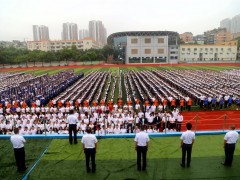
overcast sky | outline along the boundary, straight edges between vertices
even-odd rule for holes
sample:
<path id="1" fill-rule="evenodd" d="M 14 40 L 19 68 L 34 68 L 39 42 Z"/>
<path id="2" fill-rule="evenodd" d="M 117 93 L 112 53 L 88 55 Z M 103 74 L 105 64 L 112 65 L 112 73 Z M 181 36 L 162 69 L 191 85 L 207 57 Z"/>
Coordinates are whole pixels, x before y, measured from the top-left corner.
<path id="1" fill-rule="evenodd" d="M 0 0 L 0 40 L 33 40 L 32 25 L 45 25 L 49 27 L 50 39 L 61 39 L 62 23 L 67 22 L 77 23 L 79 29 L 87 29 L 89 20 L 101 20 L 104 24 L 107 30 L 107 34 L 124 31 L 136 31 L 147 30 L 151 31 L 162 30 L 176 31 L 179 33 L 188 32 L 192 32 L 194 35 L 203 33 L 204 31 L 219 27 L 220 21 L 225 18 L 229 17 L 230 18 L 240 13 L 240 0 Z"/>

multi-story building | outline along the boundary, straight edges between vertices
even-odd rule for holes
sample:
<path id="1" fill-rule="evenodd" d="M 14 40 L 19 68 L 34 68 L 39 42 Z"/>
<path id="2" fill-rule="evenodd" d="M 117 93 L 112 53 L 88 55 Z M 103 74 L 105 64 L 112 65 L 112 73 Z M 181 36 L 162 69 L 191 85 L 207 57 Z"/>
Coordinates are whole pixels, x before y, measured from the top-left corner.
<path id="1" fill-rule="evenodd" d="M 227 19 L 222 19 L 224 20 L 220 21 L 220 28 L 227 28 L 225 29 L 229 32 L 231 32 L 231 19 L 229 18 L 225 18 Z"/>
<path id="2" fill-rule="evenodd" d="M 133 63 L 177 63 L 179 57 L 178 48 L 178 44 L 179 34 L 175 32 L 169 31 L 133 31 L 131 32 L 122 32 L 111 34 L 108 38 L 108 44 L 114 47 L 118 52 L 118 59 L 128 64 Z"/>
<path id="3" fill-rule="evenodd" d="M 93 38 L 100 46 L 102 46 L 106 44 L 107 37 L 107 33 L 106 29 L 103 24 L 102 21 L 98 21 L 92 20 L 93 21 L 89 21 L 89 36 Z"/>
<path id="4" fill-rule="evenodd" d="M 231 42 L 226 42 L 219 44 L 208 44 L 204 45 L 194 44 L 184 44 L 180 45 L 179 50 L 180 48 L 180 61 L 183 62 L 201 62 L 220 61 L 236 61 L 237 55 L 237 41 L 229 41 Z"/>
<path id="5" fill-rule="evenodd" d="M 193 43 L 193 34 L 190 32 L 186 32 L 182 34 L 180 34 L 180 36 L 181 40 L 186 43 Z"/>
<path id="6" fill-rule="evenodd" d="M 204 35 L 206 39 L 205 40 L 205 44 L 217 44 L 230 41 L 231 39 L 231 33 L 225 28 L 217 28 L 219 29 L 215 29 L 204 32 Z"/>
<path id="7" fill-rule="evenodd" d="M 196 44 L 205 44 L 203 43 L 207 40 L 206 39 L 204 35 L 195 35 L 197 36 L 193 36 L 193 42 Z"/>
<path id="8" fill-rule="evenodd" d="M 77 49 L 85 50 L 93 48 L 96 49 L 100 48 L 99 47 L 95 41 L 92 38 L 88 37 L 81 40 L 66 40 L 48 41 L 28 41 L 27 43 L 27 47 L 29 50 L 33 50 L 50 51 L 57 51 L 66 48 L 71 48 L 73 45 L 77 47 Z"/>
<path id="9" fill-rule="evenodd" d="M 42 25 L 38 26 L 39 25 L 33 25 L 33 40 L 36 41 L 49 40 L 49 30 L 47 26 Z"/>
<path id="10" fill-rule="evenodd" d="M 77 24 L 73 23 L 63 23 L 62 39 L 63 40 L 78 40 L 78 29 Z"/>
<path id="11" fill-rule="evenodd" d="M 233 35 L 240 32 L 240 14 L 235 16 L 234 16 L 231 21 L 231 32 Z"/>
<path id="12" fill-rule="evenodd" d="M 83 29 L 79 30 L 79 40 L 86 38 L 84 37 L 89 37 L 89 31 L 86 29 Z"/>

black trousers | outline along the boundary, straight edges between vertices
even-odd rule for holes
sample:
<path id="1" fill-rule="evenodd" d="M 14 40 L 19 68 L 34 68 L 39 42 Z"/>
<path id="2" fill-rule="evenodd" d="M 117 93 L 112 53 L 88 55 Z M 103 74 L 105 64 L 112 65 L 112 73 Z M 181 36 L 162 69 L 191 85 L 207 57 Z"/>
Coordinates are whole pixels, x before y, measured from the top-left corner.
<path id="1" fill-rule="evenodd" d="M 185 166 L 186 152 L 187 154 L 187 165 L 189 168 L 191 160 L 192 145 L 193 144 L 184 144 L 183 142 L 182 149 L 182 165 Z"/>
<path id="2" fill-rule="evenodd" d="M 143 171 L 144 169 L 145 171 L 147 163 L 146 162 L 147 148 L 146 146 L 137 146 L 137 166 L 138 170 L 141 170 L 141 166 Z M 141 160 L 143 163 L 142 167 L 141 165 Z"/>
<path id="3" fill-rule="evenodd" d="M 23 171 L 27 169 L 25 163 L 25 152 L 24 147 L 20 148 L 14 148 L 14 153 L 16 161 L 16 166 L 17 164 L 18 171 Z"/>
<path id="4" fill-rule="evenodd" d="M 71 145 L 73 140 L 72 137 L 72 131 L 74 134 L 74 142 L 76 145 L 77 141 L 77 125 L 75 124 L 69 124 L 69 141 Z"/>
<path id="5" fill-rule="evenodd" d="M 90 158 L 91 158 L 92 166 L 92 172 L 95 172 L 96 168 L 95 159 L 95 155 L 96 153 L 95 148 L 86 148 L 84 149 L 86 161 L 86 169 L 89 173 L 90 169 L 89 162 L 90 162 Z"/>
<path id="6" fill-rule="evenodd" d="M 231 166 L 232 165 L 233 157 L 235 149 L 235 144 L 226 144 L 224 149 L 225 151 L 225 160 L 224 164 L 228 166 Z"/>

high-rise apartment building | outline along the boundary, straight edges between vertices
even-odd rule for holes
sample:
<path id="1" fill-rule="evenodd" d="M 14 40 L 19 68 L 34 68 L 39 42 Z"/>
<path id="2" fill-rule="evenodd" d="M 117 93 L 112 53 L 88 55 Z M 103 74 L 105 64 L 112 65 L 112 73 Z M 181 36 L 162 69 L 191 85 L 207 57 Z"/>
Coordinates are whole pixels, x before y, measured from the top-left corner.
<path id="1" fill-rule="evenodd" d="M 79 40 L 86 38 L 84 37 L 89 37 L 89 31 L 86 29 L 83 29 L 79 30 Z"/>
<path id="2" fill-rule="evenodd" d="M 49 31 L 48 27 L 43 25 L 39 26 L 37 25 L 33 25 L 33 37 L 34 41 L 36 41 L 49 40 Z"/>
<path id="3" fill-rule="evenodd" d="M 220 20 L 220 28 L 226 28 L 227 30 L 227 31 L 231 32 L 231 19 L 227 18 L 225 20 L 224 18 L 221 22 Z"/>
<path id="4" fill-rule="evenodd" d="M 231 33 L 234 34 L 239 33 L 240 31 L 240 14 L 235 16 L 234 16 L 231 21 Z"/>
<path id="5" fill-rule="evenodd" d="M 215 29 L 204 32 L 205 40 L 205 44 L 217 44 L 230 41 L 231 39 L 231 33 L 225 28 L 217 28 L 219 29 Z"/>
<path id="6" fill-rule="evenodd" d="M 63 23 L 62 39 L 63 40 L 78 40 L 78 29 L 77 24 L 73 23 Z"/>
<path id="7" fill-rule="evenodd" d="M 89 21 L 89 36 L 93 38 L 98 44 L 102 46 L 106 44 L 107 38 L 107 33 L 106 29 L 103 24 L 102 21 L 98 21 L 92 20 L 93 21 Z"/>

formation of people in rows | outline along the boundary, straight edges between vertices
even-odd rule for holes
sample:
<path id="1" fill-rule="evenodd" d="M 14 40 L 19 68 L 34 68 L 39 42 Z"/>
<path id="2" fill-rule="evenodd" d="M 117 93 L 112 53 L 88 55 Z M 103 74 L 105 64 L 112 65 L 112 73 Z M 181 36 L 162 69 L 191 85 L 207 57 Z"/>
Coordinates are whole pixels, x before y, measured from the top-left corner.
<path id="1" fill-rule="evenodd" d="M 40 107 L 38 106 L 29 108 L 19 107 L 15 108 L 14 106 L 10 108 L 0 109 L 0 131 L 5 134 L 11 134 L 14 127 L 20 128 L 20 134 L 29 134 L 56 133 L 61 134 L 68 133 L 68 123 L 66 119 L 69 114 L 70 110 L 74 110 L 75 114 L 78 119 L 77 130 L 78 128 L 78 133 L 85 133 L 86 128 L 87 126 L 91 127 L 96 134 L 109 134 L 130 133 L 134 133 L 138 132 L 138 127 L 144 125 L 146 132 L 153 133 L 153 132 L 174 131 L 181 131 L 181 125 L 183 121 L 183 117 L 177 108 L 166 112 L 166 107 L 157 104 L 157 101 L 151 105 L 146 103 L 142 107 L 137 100 L 135 107 L 135 109 L 130 101 L 126 104 L 122 105 L 122 99 L 118 99 L 118 104 L 114 104 L 110 100 L 106 106 L 103 101 L 98 105 L 95 101 L 94 105 L 90 106 L 87 101 L 84 101 L 84 105 L 74 105 L 69 102 L 64 104 L 61 102 L 50 101 L 48 105 Z"/>

